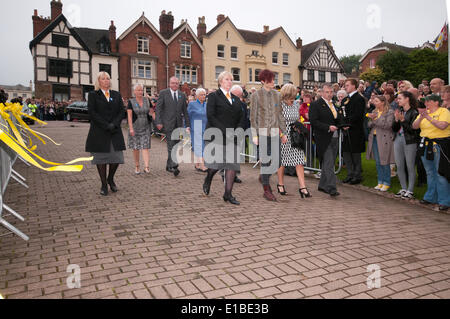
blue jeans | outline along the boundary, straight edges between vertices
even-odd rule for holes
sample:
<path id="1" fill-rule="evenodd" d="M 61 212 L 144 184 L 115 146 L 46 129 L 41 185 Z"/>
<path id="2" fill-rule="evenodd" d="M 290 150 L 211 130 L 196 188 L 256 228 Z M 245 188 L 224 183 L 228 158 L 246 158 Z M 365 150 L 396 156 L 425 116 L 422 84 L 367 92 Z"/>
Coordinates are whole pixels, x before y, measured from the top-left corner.
<path id="1" fill-rule="evenodd" d="M 427 177 L 427 185 L 428 183 L 427 191 L 423 199 L 434 204 L 438 203 L 439 205 L 450 206 L 450 184 L 445 177 L 438 174 L 440 155 L 440 146 L 436 144 L 435 147 L 436 152 L 434 152 L 434 160 L 426 160 L 426 154 L 422 157 L 422 161 L 426 171 Z"/>
<path id="2" fill-rule="evenodd" d="M 381 165 L 380 163 L 380 159 L 376 136 L 374 136 L 373 139 L 372 151 L 376 162 L 376 166 L 378 178 L 378 184 L 382 184 L 388 186 L 392 185 L 391 184 L 391 174 L 390 165 Z"/>

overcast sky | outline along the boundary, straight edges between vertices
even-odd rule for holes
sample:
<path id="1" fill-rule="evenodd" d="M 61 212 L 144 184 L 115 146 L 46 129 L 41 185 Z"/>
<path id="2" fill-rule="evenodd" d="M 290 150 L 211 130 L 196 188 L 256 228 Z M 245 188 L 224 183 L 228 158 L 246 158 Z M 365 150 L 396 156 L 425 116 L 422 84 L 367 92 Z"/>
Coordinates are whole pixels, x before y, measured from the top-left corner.
<path id="1" fill-rule="evenodd" d="M 427 41 L 434 41 L 447 19 L 446 0 L 317 0 L 271 1 L 265 0 L 253 1 L 231 0 L 224 2 L 205 0 L 174 0 L 168 1 L 134 0 L 121 1 L 113 0 L 63 0 L 63 12 L 73 26 L 103 29 L 108 29 L 112 19 L 117 27 L 117 37 L 138 19 L 143 11 L 155 27 L 159 29 L 159 17 L 162 10 L 172 11 L 175 19 L 175 27 L 180 24 L 181 19 L 187 19 L 195 33 L 199 16 L 205 16 L 208 31 L 215 26 L 218 13 L 229 16 L 237 28 L 263 32 L 263 25 L 269 25 L 271 30 L 282 25 L 294 42 L 300 36 L 305 44 L 324 38 L 331 40 L 338 57 L 351 54 L 360 54 L 384 40 L 406 46 L 415 47 Z M 32 58 L 28 46 L 33 34 L 31 17 L 35 8 L 39 15 L 50 16 L 50 0 L 3 0 L 0 34 L 1 45 L 0 56 L 0 85 L 28 84 L 33 78 L 33 67 Z"/>

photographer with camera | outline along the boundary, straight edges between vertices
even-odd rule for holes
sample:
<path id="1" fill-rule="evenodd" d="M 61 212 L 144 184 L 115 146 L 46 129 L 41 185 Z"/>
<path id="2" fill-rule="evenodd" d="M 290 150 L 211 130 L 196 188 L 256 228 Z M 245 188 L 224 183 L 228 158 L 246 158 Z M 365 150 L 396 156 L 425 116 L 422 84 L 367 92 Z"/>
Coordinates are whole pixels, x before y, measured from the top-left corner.
<path id="1" fill-rule="evenodd" d="M 450 112 L 445 108 L 441 107 L 442 100 L 439 95 L 433 94 L 425 97 L 426 110 L 422 110 L 413 124 L 413 129 L 421 129 L 420 135 L 422 138 L 420 142 L 419 149 L 427 175 L 428 188 L 426 193 L 421 201 L 422 204 L 432 204 L 439 203 L 439 211 L 447 211 L 450 204 L 450 180 L 448 171 L 450 166 L 449 163 L 450 153 L 448 147 L 450 136 Z"/>

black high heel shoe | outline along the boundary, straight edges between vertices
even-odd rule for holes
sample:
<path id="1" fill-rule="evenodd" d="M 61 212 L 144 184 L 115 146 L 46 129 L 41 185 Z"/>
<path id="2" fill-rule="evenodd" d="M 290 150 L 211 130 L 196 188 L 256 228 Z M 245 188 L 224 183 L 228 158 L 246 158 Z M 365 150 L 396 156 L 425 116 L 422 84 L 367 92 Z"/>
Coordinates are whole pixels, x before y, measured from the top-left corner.
<path id="1" fill-rule="evenodd" d="M 282 195 L 283 196 L 287 195 L 287 193 L 284 185 L 277 185 L 278 193 Z"/>
<path id="2" fill-rule="evenodd" d="M 301 196 L 301 198 L 310 198 L 313 196 L 308 192 L 310 191 L 306 188 L 301 188 L 300 187 L 299 192 Z M 306 193 L 303 193 L 302 190 L 306 190 Z"/>
<path id="3" fill-rule="evenodd" d="M 209 177 L 208 175 L 205 179 L 203 186 L 203 190 L 204 194 L 208 196 L 210 194 L 210 190 L 212 181 L 213 180 L 209 178 Z"/>
<path id="4" fill-rule="evenodd" d="M 229 202 L 231 204 L 236 205 L 240 205 L 240 202 L 237 201 L 236 198 L 232 197 L 234 196 L 230 196 L 228 197 L 224 196 L 223 198 L 225 202 Z"/>
<path id="5" fill-rule="evenodd" d="M 112 192 L 114 193 L 118 192 L 118 189 L 115 183 L 113 182 L 115 181 L 108 181 L 108 183 Z"/>

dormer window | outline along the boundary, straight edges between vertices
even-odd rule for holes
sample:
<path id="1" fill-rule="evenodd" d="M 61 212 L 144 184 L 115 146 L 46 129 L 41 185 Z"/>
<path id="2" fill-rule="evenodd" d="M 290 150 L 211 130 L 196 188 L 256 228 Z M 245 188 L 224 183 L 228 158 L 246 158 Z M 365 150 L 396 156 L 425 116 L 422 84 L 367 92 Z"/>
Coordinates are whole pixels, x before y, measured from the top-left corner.
<path id="1" fill-rule="evenodd" d="M 138 39 L 138 53 L 142 53 L 149 54 L 149 39 L 146 37 L 139 36 Z"/>
<path id="2" fill-rule="evenodd" d="M 103 54 L 109 54 L 110 52 L 110 48 L 109 41 L 104 38 L 98 42 L 99 48 L 99 52 Z"/>

